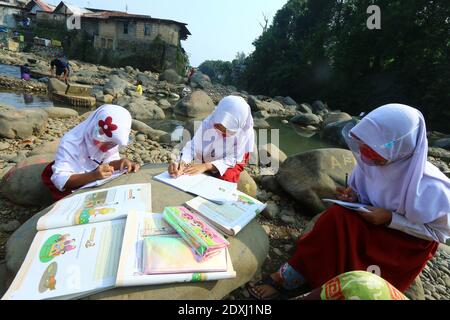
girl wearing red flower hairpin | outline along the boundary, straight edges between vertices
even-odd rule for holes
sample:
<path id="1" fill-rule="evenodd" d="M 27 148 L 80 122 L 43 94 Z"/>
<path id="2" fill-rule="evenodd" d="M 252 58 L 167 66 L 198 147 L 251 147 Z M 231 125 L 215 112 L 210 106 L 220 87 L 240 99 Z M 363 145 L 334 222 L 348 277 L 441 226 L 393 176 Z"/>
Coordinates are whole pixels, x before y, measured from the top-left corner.
<path id="1" fill-rule="evenodd" d="M 84 121 L 70 131 L 62 138 L 54 161 L 47 166 L 42 174 L 43 183 L 50 189 L 54 199 L 58 200 L 69 194 L 73 190 L 91 182 L 107 178 L 111 176 L 115 170 L 122 170 L 127 169 L 128 172 L 137 172 L 140 166 L 125 158 L 120 160 L 119 147 L 128 145 L 132 121 L 130 113 L 125 109 L 116 105 L 103 105 Z"/>

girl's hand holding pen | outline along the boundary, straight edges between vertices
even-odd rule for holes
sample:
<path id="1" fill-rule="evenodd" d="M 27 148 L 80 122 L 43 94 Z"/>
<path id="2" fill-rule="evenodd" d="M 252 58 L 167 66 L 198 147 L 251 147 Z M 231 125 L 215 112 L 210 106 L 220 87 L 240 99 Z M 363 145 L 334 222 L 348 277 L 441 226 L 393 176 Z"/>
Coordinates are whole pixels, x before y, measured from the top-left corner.
<path id="1" fill-rule="evenodd" d="M 356 202 L 358 199 L 356 192 L 350 187 L 345 188 L 343 187 L 337 187 L 336 190 L 336 195 L 337 199 L 341 201 L 352 202 Z"/>
<path id="2" fill-rule="evenodd" d="M 95 171 L 96 176 L 97 180 L 101 180 L 110 177 L 114 172 L 114 167 L 113 167 L 108 164 L 100 164 Z"/>

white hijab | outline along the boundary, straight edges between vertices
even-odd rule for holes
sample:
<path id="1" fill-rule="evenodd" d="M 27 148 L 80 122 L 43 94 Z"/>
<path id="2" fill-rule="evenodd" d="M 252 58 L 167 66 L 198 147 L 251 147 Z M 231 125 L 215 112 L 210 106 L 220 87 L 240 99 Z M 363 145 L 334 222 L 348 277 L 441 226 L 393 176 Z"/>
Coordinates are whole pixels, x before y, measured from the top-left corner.
<path id="1" fill-rule="evenodd" d="M 89 172 L 96 169 L 98 165 L 94 160 L 106 163 L 120 159 L 119 148 L 128 144 L 132 120 L 130 113 L 121 106 L 113 105 L 103 105 L 95 111 L 84 121 L 79 124 L 67 133 L 62 138 L 55 157 L 55 163 L 52 167 L 53 173 L 51 180 L 59 190 L 63 190 L 64 186 L 69 178 L 71 174 Z M 102 141 L 114 143 L 118 145 L 106 152 L 102 152 L 94 143 L 94 136 L 98 133 L 100 128 L 108 130 L 100 134 Z M 110 128 L 107 124 L 111 124 Z"/>
<path id="2" fill-rule="evenodd" d="M 427 161 L 428 146 L 424 116 L 418 110 L 408 106 L 399 104 L 388 104 L 374 110 L 361 120 L 351 131 L 357 137 L 386 159 L 394 161 L 386 166 L 368 166 L 357 157 L 357 164 L 350 178 L 350 185 L 359 195 L 362 202 L 393 211 L 405 216 L 411 222 L 423 224 L 431 222 L 443 216 L 450 214 L 450 180 L 433 165 Z"/>
<path id="3" fill-rule="evenodd" d="M 213 160 L 222 159 L 226 161 L 227 165 L 232 166 L 242 161 L 246 152 L 253 152 L 254 146 L 254 141 L 253 120 L 250 107 L 242 97 L 236 96 L 227 96 L 220 101 L 214 112 L 205 119 L 193 137 L 191 146 L 194 150 L 194 154 L 198 158 L 199 156 L 203 158 L 205 162 L 209 162 Z M 214 124 L 221 124 L 229 131 L 234 134 L 224 137 L 214 128 Z"/>

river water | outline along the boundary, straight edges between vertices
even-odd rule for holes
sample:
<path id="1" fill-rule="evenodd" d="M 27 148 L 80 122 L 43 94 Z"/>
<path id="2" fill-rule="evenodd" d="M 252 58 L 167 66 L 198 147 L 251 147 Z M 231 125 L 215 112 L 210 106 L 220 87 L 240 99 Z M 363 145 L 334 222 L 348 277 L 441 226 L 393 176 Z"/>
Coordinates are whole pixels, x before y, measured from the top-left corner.
<path id="1" fill-rule="evenodd" d="M 281 118 L 270 118 L 266 120 L 271 126 L 271 130 L 260 132 L 267 137 L 267 142 L 277 143 L 272 140 L 274 130 L 278 130 L 279 140 L 278 144 L 281 150 L 285 152 L 287 156 L 313 149 L 333 147 L 333 146 L 321 141 L 317 134 L 309 137 L 309 135 L 299 135 L 290 124 L 283 124 Z M 18 108 L 28 108 L 51 107 L 53 106 L 71 108 L 77 110 L 80 115 L 91 110 L 86 108 L 78 108 L 52 101 L 48 95 L 44 94 L 0 90 L 0 104 L 11 106 Z M 183 126 L 187 118 L 178 116 L 170 112 L 166 112 L 166 119 L 162 120 L 152 120 L 146 123 L 155 129 L 172 132 L 179 126 Z M 0 64 L 0 74 L 4 74 L 20 78 L 20 71 L 19 67 Z M 260 134 L 258 131 L 257 136 Z"/>

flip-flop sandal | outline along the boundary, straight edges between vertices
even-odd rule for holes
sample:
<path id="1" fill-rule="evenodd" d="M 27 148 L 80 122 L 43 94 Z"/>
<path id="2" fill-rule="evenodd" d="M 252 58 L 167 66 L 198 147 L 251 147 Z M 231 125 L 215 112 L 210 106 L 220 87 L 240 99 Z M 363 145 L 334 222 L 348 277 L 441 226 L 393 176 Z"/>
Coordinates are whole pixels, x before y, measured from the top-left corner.
<path id="1" fill-rule="evenodd" d="M 247 290 L 252 297 L 258 300 L 272 300 L 277 298 L 287 291 L 286 289 L 281 286 L 281 285 L 274 281 L 270 275 L 267 275 L 257 282 L 251 285 L 249 283 L 247 286 Z M 267 297 L 262 297 L 255 292 L 254 289 L 256 286 L 260 286 L 263 285 L 268 285 L 272 287 L 276 290 L 279 291 Z"/>

